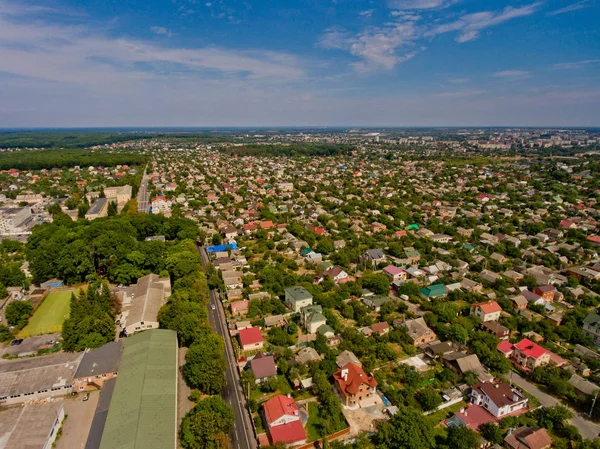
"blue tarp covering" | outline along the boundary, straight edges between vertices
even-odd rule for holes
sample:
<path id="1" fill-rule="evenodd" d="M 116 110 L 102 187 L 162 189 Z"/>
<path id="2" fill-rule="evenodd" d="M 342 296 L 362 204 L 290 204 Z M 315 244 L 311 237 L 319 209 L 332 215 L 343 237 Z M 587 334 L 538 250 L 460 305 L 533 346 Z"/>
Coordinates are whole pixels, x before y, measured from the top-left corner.
<path id="1" fill-rule="evenodd" d="M 231 241 L 229 244 L 225 244 L 213 246 L 210 246 L 206 247 L 206 249 L 207 253 L 211 253 L 218 252 L 227 251 L 228 249 L 232 250 L 236 250 L 237 248 L 237 244 L 235 241 Z"/>

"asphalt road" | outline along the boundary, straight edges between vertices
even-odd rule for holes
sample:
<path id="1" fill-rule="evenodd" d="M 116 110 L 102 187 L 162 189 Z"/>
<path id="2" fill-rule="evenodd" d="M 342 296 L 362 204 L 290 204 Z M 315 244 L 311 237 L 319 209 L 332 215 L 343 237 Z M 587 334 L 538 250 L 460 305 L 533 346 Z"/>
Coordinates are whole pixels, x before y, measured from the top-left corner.
<path id="1" fill-rule="evenodd" d="M 143 212 L 147 213 L 149 209 L 149 200 L 148 183 L 148 179 L 146 171 L 146 167 L 144 173 L 137 196 L 138 208 L 138 212 Z"/>
<path id="2" fill-rule="evenodd" d="M 224 310 L 217 291 L 211 290 L 210 295 L 208 317 L 210 325 L 217 333 L 223 337 L 225 345 L 225 354 L 227 362 L 226 375 L 226 385 L 221 394 L 223 398 L 232 408 L 234 412 L 234 427 L 230 435 L 233 449 L 256 449 L 257 445 L 250 417 L 240 383 L 235 354 L 227 328 Z M 209 263 L 208 258 L 203 248 L 198 248 L 204 264 Z"/>
<path id="3" fill-rule="evenodd" d="M 575 411 L 554 397 L 544 392 L 514 372 L 510 372 L 510 380 L 516 385 L 530 394 L 536 397 L 544 407 L 550 407 L 561 404 L 569 408 L 574 413 L 574 417 L 567 421 L 576 427 L 579 431 L 583 438 L 590 439 L 594 439 L 600 436 L 600 425 L 590 420 L 584 415 Z"/>

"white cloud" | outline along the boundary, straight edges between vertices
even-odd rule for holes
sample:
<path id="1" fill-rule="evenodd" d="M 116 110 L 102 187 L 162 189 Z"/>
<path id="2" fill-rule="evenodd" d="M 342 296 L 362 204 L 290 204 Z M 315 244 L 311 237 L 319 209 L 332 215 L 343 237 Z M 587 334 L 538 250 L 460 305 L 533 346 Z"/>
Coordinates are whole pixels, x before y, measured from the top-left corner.
<path id="1" fill-rule="evenodd" d="M 465 89 L 467 90 L 443 92 L 433 95 L 440 98 L 455 98 L 468 97 L 480 95 L 484 94 L 485 92 L 484 90 L 476 89 Z"/>
<path id="2" fill-rule="evenodd" d="M 167 76 L 202 79 L 218 73 L 225 78 L 237 78 L 249 80 L 272 79 L 275 83 L 299 79 L 306 74 L 296 57 L 288 54 L 257 49 L 240 51 L 217 47 L 179 48 L 167 48 L 140 40 L 107 36 L 100 31 L 81 26 L 61 26 L 20 17 L 16 20 L 5 12 L 7 3 L 0 0 L 0 68 L 0 72 L 25 77 L 65 83 L 73 83 L 95 87 L 110 86 L 121 81 L 125 83 L 135 80 L 155 79 Z M 161 35 L 168 35 L 169 31 L 161 27 L 151 27 L 154 32 Z"/>
<path id="3" fill-rule="evenodd" d="M 589 65 L 598 64 L 600 63 L 600 59 L 592 59 L 588 60 L 585 60 L 572 62 L 562 63 L 553 64 L 552 68 L 556 70 L 573 69 L 579 69 Z"/>
<path id="4" fill-rule="evenodd" d="M 352 35 L 341 28 L 332 28 L 326 31 L 324 35 L 319 41 L 319 45 L 325 48 L 345 50 L 357 57 L 361 60 L 353 64 L 356 71 L 367 72 L 379 69 L 392 69 L 398 64 L 414 57 L 422 48 L 415 47 L 415 41 L 421 36 L 422 32 L 418 24 L 418 15 L 407 18 L 403 18 L 379 27 L 370 27 L 364 30 L 357 35 Z"/>
<path id="5" fill-rule="evenodd" d="M 371 9 L 367 10 L 361 11 L 359 13 L 360 16 L 365 17 L 371 17 L 375 10 L 376 9 Z"/>
<path id="6" fill-rule="evenodd" d="M 453 4 L 458 3 L 459 0 L 390 0 L 388 3 L 390 8 L 395 9 L 399 9 L 403 10 L 408 9 L 438 9 L 445 8 Z"/>
<path id="7" fill-rule="evenodd" d="M 167 28 L 160 26 L 153 26 L 149 28 L 155 33 L 155 34 L 160 35 L 172 36 L 172 34 Z"/>
<path id="8" fill-rule="evenodd" d="M 481 31 L 491 27 L 496 26 L 513 19 L 530 15 L 534 13 L 542 3 L 538 2 L 516 8 L 507 5 L 503 10 L 493 11 L 486 11 L 467 14 L 455 21 L 435 26 L 424 34 L 431 37 L 438 35 L 456 31 L 460 32 L 456 39 L 457 42 L 462 43 L 470 41 L 479 37 Z"/>
<path id="9" fill-rule="evenodd" d="M 532 76 L 531 72 L 527 71 L 517 70 L 506 70 L 504 71 L 500 71 L 493 73 L 494 77 L 508 79 L 521 79 L 528 78 Z"/>
<path id="10" fill-rule="evenodd" d="M 562 14 L 582 9 L 586 8 L 590 6 L 589 0 L 583 0 L 567 6 L 557 10 L 552 11 L 546 14 L 548 16 L 553 16 Z"/>
<path id="11" fill-rule="evenodd" d="M 448 80 L 448 83 L 455 84 L 463 84 L 468 82 L 471 80 L 468 78 L 452 78 Z"/>

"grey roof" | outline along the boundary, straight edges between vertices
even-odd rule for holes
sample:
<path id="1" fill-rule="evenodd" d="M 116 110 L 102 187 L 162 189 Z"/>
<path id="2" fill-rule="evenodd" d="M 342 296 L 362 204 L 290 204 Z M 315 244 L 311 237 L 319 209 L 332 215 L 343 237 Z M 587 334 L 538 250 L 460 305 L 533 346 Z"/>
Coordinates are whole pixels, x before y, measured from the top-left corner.
<path id="1" fill-rule="evenodd" d="M 86 443 L 85 449 L 99 449 L 102 436 L 108 414 L 110 404 L 116 383 L 116 377 L 105 381 L 101 391 L 96 409 Z"/>
<path id="2" fill-rule="evenodd" d="M 44 390 L 72 385 L 74 376 L 83 354 L 84 353 L 62 353 L 0 362 L 0 397 L 33 393 Z"/>
<path id="3" fill-rule="evenodd" d="M 573 374 L 568 382 L 579 391 L 589 396 L 594 395 L 596 391 L 600 390 L 600 387 L 593 383 L 576 374 Z"/>
<path id="4" fill-rule="evenodd" d="M 402 325 L 407 328 L 409 336 L 414 340 L 418 339 L 432 329 L 428 327 L 423 318 L 416 318 L 416 319 L 405 321 Z"/>
<path id="5" fill-rule="evenodd" d="M 136 284 L 127 288 L 126 293 L 127 297 L 133 295 L 131 305 L 128 310 L 126 321 L 127 326 L 144 321 L 157 321 L 158 311 L 166 302 L 171 293 L 170 278 L 160 278 L 155 274 L 150 274 L 138 279 Z"/>
<path id="6" fill-rule="evenodd" d="M 365 251 L 365 256 L 371 259 L 376 260 L 385 258 L 385 255 L 382 249 L 376 248 L 378 249 L 370 249 Z"/>
<path id="7" fill-rule="evenodd" d="M 62 408 L 63 404 L 59 402 L 40 403 L 21 407 L 13 407 L 0 411 L 0 448 L 5 449 L 40 449 L 45 447 L 51 431 Z"/>
<path id="8" fill-rule="evenodd" d="M 94 215 L 100 213 L 100 212 L 104 207 L 108 199 L 104 198 L 98 198 L 92 205 L 87 212 L 86 215 Z"/>
<path id="9" fill-rule="evenodd" d="M 312 299 L 312 296 L 309 291 L 305 288 L 301 286 L 295 286 L 287 289 L 285 291 L 286 296 L 289 296 L 291 300 L 296 301 L 300 301 L 306 299 Z"/>
<path id="10" fill-rule="evenodd" d="M 75 374 L 75 378 L 92 376 L 119 371 L 118 370 L 121 356 L 122 346 L 122 340 L 116 340 L 108 343 L 98 348 L 90 350 L 86 350 L 77 370 Z"/>
<path id="11" fill-rule="evenodd" d="M 295 358 L 296 362 L 302 364 L 306 364 L 312 361 L 317 361 L 322 360 L 318 353 L 314 348 L 310 347 L 304 347 L 296 354 Z"/>
<path id="12" fill-rule="evenodd" d="M 336 357 L 336 363 L 339 368 L 340 368 L 351 362 L 360 366 L 362 366 L 361 362 L 359 360 L 353 352 L 346 350 L 345 350 Z"/>
<path id="13" fill-rule="evenodd" d="M 600 315 L 594 312 L 590 312 L 585 318 L 583 322 L 585 324 L 596 326 L 600 321 Z"/>

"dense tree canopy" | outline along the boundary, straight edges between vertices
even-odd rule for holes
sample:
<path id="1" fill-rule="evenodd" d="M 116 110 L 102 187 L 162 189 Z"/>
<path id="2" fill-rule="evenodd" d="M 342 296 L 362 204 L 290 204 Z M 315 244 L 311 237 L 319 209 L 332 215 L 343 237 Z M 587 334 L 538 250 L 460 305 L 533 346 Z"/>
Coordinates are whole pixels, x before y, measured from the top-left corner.
<path id="1" fill-rule="evenodd" d="M 74 222 L 63 218 L 34 227 L 27 244 L 26 252 L 30 265 L 30 270 L 35 282 L 42 282 L 51 278 L 58 278 L 69 284 L 78 283 L 93 280 L 99 276 L 108 278 L 111 282 L 129 284 L 147 273 L 159 273 L 164 270 L 173 270 L 174 275 L 193 271 L 195 267 L 192 262 L 168 251 L 173 239 L 196 239 L 198 232 L 197 225 L 188 219 L 165 218 L 163 215 L 131 214 L 117 216 L 101 218 L 91 221 L 81 220 Z M 163 234 L 168 242 L 154 241 L 145 241 L 145 237 Z"/>
<path id="2" fill-rule="evenodd" d="M 234 418 L 233 411 L 220 396 L 212 396 L 201 401 L 189 412 L 183 420 L 181 427 L 181 444 L 186 449 L 212 449 L 225 448 L 229 447 L 226 435 L 230 432 L 233 426 Z"/>
<path id="3" fill-rule="evenodd" d="M 70 315 L 63 324 L 63 348 L 67 351 L 79 351 L 89 348 L 99 347 L 110 341 L 114 340 L 116 331 L 115 322 L 115 316 L 118 311 L 118 307 L 111 294 L 107 284 L 96 282 L 88 287 L 87 292 L 81 291 L 78 295 L 72 294 Z"/>
<path id="4" fill-rule="evenodd" d="M 224 353 L 224 343 L 221 337 L 213 333 L 207 333 L 205 337 L 197 340 L 190 347 L 186 355 L 186 362 L 183 368 L 183 374 L 189 385 L 207 394 L 218 394 L 225 385 L 225 379 L 224 372 L 226 368 L 226 363 Z"/>

